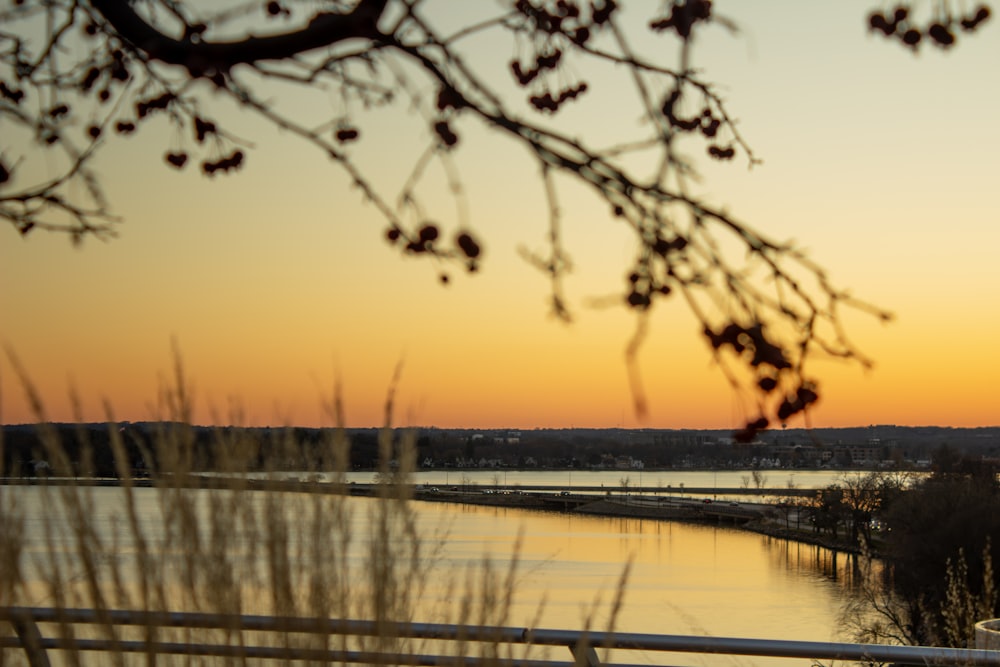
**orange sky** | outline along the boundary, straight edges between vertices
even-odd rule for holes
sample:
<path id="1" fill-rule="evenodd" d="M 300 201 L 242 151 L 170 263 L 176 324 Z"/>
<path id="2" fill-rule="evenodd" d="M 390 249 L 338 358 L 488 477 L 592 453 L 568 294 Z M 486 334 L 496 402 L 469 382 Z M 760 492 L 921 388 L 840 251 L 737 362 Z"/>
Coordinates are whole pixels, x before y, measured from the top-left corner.
<path id="1" fill-rule="evenodd" d="M 484 270 L 440 286 L 433 262 L 402 258 L 382 241 L 383 219 L 319 153 L 240 114 L 229 118 L 237 131 L 255 142 L 242 173 L 210 180 L 163 167 L 160 155 L 176 141 L 166 123 L 106 147 L 99 163 L 109 197 L 124 220 L 118 240 L 72 248 L 65 238 L 38 234 L 22 240 L 12 228 L 0 228 L 0 339 L 17 357 L 42 395 L 51 419 L 71 420 L 69 387 L 79 393 L 84 419 L 102 419 L 105 399 L 121 420 L 153 419 L 160 380 L 171 371 L 171 341 L 175 339 L 196 391 L 196 422 L 227 421 L 235 404 L 250 424 L 330 425 L 321 407 L 340 379 L 350 426 L 378 425 L 394 368 L 402 362 L 396 423 L 450 427 L 738 427 L 747 415 L 698 337 L 698 327 L 680 301 L 664 303 L 651 317 L 651 336 L 640 356 L 651 413 L 640 423 L 633 410 L 623 353 L 635 321 L 623 308 L 594 309 L 591 300 L 619 292 L 635 247 L 601 202 L 563 182 L 566 244 L 576 265 L 565 286 L 577 320 L 567 327 L 548 316 L 546 279 L 520 259 L 516 248 L 544 249 L 547 210 L 536 168 L 518 147 L 466 125 L 457 159 L 469 199 L 471 223 L 486 245 Z M 742 132 L 765 162 L 757 169 L 699 161 L 703 193 L 777 239 L 793 238 L 843 286 L 898 315 L 888 327 L 855 315 L 846 321 L 853 339 L 877 364 L 869 373 L 852 364 L 817 362 L 812 367 L 823 381 L 823 400 L 810 416 L 813 426 L 842 426 L 881 423 L 970 426 L 999 424 L 993 388 L 1000 385 L 998 290 L 1000 286 L 1000 207 L 994 193 L 1000 142 L 1000 90 L 989 74 L 1000 59 L 997 26 L 991 24 L 947 54 L 933 49 L 916 56 L 864 32 L 868 2 L 830 3 L 818 8 L 789 0 L 748 7 L 743 3 L 716 3 L 743 28 L 736 37 L 716 28 L 697 46 L 696 61 L 723 89 Z M 367 117 L 357 154 L 362 166 L 387 183 L 400 183 L 413 163 L 399 157 L 425 144 L 425 125 L 404 110 Z M 8 358 L 0 360 L 0 419 L 7 423 L 33 421 Z M 614 139 L 609 107 L 574 110 L 568 120 Z M 448 226 L 454 204 L 428 196 Z M 428 191 L 441 180 L 431 169 Z"/>

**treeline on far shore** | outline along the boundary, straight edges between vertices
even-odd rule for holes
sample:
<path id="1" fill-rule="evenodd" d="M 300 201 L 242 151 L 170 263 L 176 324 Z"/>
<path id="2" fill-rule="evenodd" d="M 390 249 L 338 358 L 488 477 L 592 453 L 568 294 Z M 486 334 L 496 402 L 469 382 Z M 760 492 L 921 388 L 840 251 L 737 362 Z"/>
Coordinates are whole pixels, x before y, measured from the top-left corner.
<path id="1" fill-rule="evenodd" d="M 940 449 L 953 451 L 967 458 L 1000 462 L 1000 428 L 966 428 L 881 426 L 835 429 L 790 429 L 765 432 L 753 444 L 736 443 L 727 430 L 615 429 L 399 429 L 396 440 L 405 432 L 415 435 L 417 468 L 603 469 L 627 466 L 649 469 L 740 469 L 761 468 L 910 469 L 927 467 Z M 216 471 L 221 453 L 234 443 L 254 443 L 255 451 L 243 457 L 249 464 L 295 470 L 332 470 L 339 464 L 354 470 L 376 470 L 380 460 L 379 429 L 255 428 L 192 426 L 175 422 L 124 422 L 79 424 L 53 423 L 2 426 L 2 474 L 9 476 L 44 475 L 51 467 L 51 445 L 55 441 L 72 466 L 86 465 L 88 474 L 114 477 L 119 471 L 113 454 L 112 436 L 119 439 L 133 474 L 141 475 L 157 469 L 158 450 L 152 443 L 179 437 L 192 444 L 192 469 Z M 349 446 L 343 465 L 334 461 L 332 442 L 337 436 L 345 436 Z"/>

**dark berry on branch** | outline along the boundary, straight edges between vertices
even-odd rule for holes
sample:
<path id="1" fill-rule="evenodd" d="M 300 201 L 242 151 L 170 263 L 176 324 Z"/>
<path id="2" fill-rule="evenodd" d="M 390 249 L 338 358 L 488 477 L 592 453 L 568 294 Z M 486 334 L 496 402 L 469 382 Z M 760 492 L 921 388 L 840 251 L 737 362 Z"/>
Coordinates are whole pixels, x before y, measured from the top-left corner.
<path id="1" fill-rule="evenodd" d="M 558 0 L 557 5 L 557 9 L 561 16 L 572 18 L 578 18 L 580 14 L 580 11 L 578 7 L 575 3 L 564 0 Z"/>
<path id="2" fill-rule="evenodd" d="M 592 3 L 592 19 L 594 24 L 598 25 L 602 25 L 608 21 L 613 13 L 617 8 L 617 6 L 614 0 L 604 0 L 603 6 L 599 8 Z"/>
<path id="3" fill-rule="evenodd" d="M 80 88 L 85 92 L 90 91 L 100 76 L 101 72 L 97 67 L 91 67 L 87 72 L 82 80 L 81 79 Z"/>
<path id="4" fill-rule="evenodd" d="M 644 294 L 636 291 L 631 291 L 627 298 L 627 302 L 632 308 L 643 309 L 648 308 L 651 302 L 648 294 Z"/>
<path id="5" fill-rule="evenodd" d="M 737 431 L 732 435 L 735 441 L 742 444 L 748 444 L 753 442 L 756 438 L 760 431 L 766 430 L 770 422 L 764 417 L 760 417 L 757 419 L 746 423 L 743 429 Z"/>
<path id="6" fill-rule="evenodd" d="M 221 170 L 227 172 L 233 169 L 239 169 L 245 156 L 242 151 L 236 150 L 228 157 L 220 159 L 214 162 L 206 161 L 202 162 L 202 170 L 207 175 L 214 175 L 215 172 Z"/>
<path id="7" fill-rule="evenodd" d="M 921 34 L 918 30 L 914 29 L 909 29 L 903 34 L 902 39 L 904 43 L 910 46 L 916 47 L 921 40 Z"/>
<path id="8" fill-rule="evenodd" d="M 797 391 L 797 400 L 803 404 L 803 406 L 808 406 L 819 400 L 819 396 L 812 388 L 802 386 Z"/>
<path id="9" fill-rule="evenodd" d="M 186 153 L 180 152 L 182 153 L 166 153 L 165 158 L 166 162 L 178 169 L 183 168 L 187 161 L 188 157 Z"/>
<path id="10" fill-rule="evenodd" d="M 711 14 L 712 4 L 711 0 L 689 0 L 689 6 L 695 17 L 701 20 L 707 20 Z"/>
<path id="11" fill-rule="evenodd" d="M 511 61 L 511 68 L 513 73 L 517 79 L 519 84 L 523 86 L 531 82 L 538 74 L 538 69 L 533 69 L 526 71 L 528 72 L 523 71 L 520 65 L 517 61 Z"/>
<path id="12" fill-rule="evenodd" d="M 784 421 L 801 411 L 803 407 L 801 403 L 797 401 L 792 401 L 785 399 L 779 406 L 777 413 L 779 420 Z"/>
<path id="13" fill-rule="evenodd" d="M 133 132 L 136 128 L 135 124 L 131 122 L 125 121 L 118 121 L 115 127 L 116 131 L 120 134 L 129 134 Z"/>
<path id="14" fill-rule="evenodd" d="M 745 336 L 747 330 L 735 323 L 730 323 L 718 333 L 716 333 L 706 326 L 704 333 L 709 340 L 714 349 L 719 349 L 725 345 L 731 346 L 736 353 L 742 353 L 745 347 L 740 339 Z"/>
<path id="15" fill-rule="evenodd" d="M 177 97 L 171 92 L 166 92 L 159 96 L 143 101 L 141 100 L 136 103 L 136 110 L 138 118 L 142 118 L 155 111 L 166 109 Z"/>
<path id="16" fill-rule="evenodd" d="M 96 125 L 92 125 L 88 127 L 87 134 L 93 139 L 97 139 L 101 134 L 101 128 Z"/>
<path id="17" fill-rule="evenodd" d="M 879 12 L 875 12 L 870 15 L 869 20 L 869 24 L 872 30 L 881 30 L 886 36 L 893 34 L 896 29 L 895 23 L 891 23 Z"/>
<path id="18" fill-rule="evenodd" d="M 980 5 L 977 9 L 976 13 L 972 17 L 963 19 L 961 22 L 962 28 L 968 31 L 973 30 L 981 23 L 990 17 L 990 8 L 984 5 Z"/>
<path id="19" fill-rule="evenodd" d="M 479 257 L 481 250 L 480 246 L 470 234 L 466 232 L 461 232 L 457 238 L 457 244 L 467 258 L 472 259 Z"/>
<path id="20" fill-rule="evenodd" d="M 430 243 L 436 240 L 439 235 L 439 230 L 435 225 L 427 224 L 422 227 L 419 231 L 419 238 L 422 243 Z"/>
<path id="21" fill-rule="evenodd" d="M 393 227 L 388 229 L 386 233 L 386 238 L 389 242 L 393 244 L 397 242 L 401 236 L 401 231 L 397 228 Z"/>
<path id="22" fill-rule="evenodd" d="M 115 60 L 111 69 L 111 77 L 115 80 L 125 82 L 129 77 L 129 75 L 127 67 L 123 60 Z"/>
<path id="23" fill-rule="evenodd" d="M 339 142 L 344 143 L 353 141 L 357 139 L 359 135 L 358 129 L 352 128 L 341 128 L 336 133 L 336 138 Z"/>
<path id="24" fill-rule="evenodd" d="M 558 110 L 558 104 L 551 94 L 552 93 L 547 93 L 541 96 L 533 96 L 529 97 L 529 101 L 537 110 L 554 112 Z"/>
<path id="25" fill-rule="evenodd" d="M 569 88 L 561 92 L 556 102 L 557 106 L 569 99 L 574 99 L 579 95 L 585 92 L 588 87 L 586 83 L 582 83 L 574 88 Z"/>
<path id="26" fill-rule="evenodd" d="M 439 121 L 434 125 L 434 129 L 438 136 L 445 145 L 449 147 L 454 146 L 458 141 L 458 137 L 451 129 L 447 121 Z"/>
<path id="27" fill-rule="evenodd" d="M 697 117 L 688 119 L 671 118 L 671 124 L 678 129 L 684 131 L 692 131 L 699 128 L 701 125 L 700 118 Z"/>
<path id="28" fill-rule="evenodd" d="M 721 160 L 729 160 L 733 158 L 735 154 L 735 150 L 731 147 L 723 148 L 714 145 L 708 146 L 708 154 L 714 158 Z"/>
<path id="29" fill-rule="evenodd" d="M 947 27 L 940 23 L 935 23 L 928 29 L 928 33 L 931 38 L 940 45 L 945 47 L 953 45 L 955 41 L 955 37 L 954 36 Z"/>
<path id="30" fill-rule="evenodd" d="M 762 327 L 758 325 L 746 331 L 752 342 L 753 354 L 750 364 L 755 367 L 763 365 L 767 365 L 777 370 L 785 369 L 792 367 L 786 358 L 783 350 L 766 339 Z"/>

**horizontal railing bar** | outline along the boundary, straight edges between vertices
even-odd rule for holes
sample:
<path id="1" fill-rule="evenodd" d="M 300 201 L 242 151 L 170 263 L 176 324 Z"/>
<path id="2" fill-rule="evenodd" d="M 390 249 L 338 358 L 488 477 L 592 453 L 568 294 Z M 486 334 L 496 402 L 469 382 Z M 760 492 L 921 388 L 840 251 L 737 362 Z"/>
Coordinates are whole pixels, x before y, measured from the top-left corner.
<path id="1" fill-rule="evenodd" d="M 464 656 L 430 655 L 348 651 L 302 647 L 274 647 L 209 644 L 192 644 L 176 642 L 156 642 L 113 640 L 95 640 L 64 638 L 50 638 L 41 640 L 40 648 L 47 650 L 63 650 L 67 651 L 148 653 L 212 657 L 240 657 L 262 659 L 282 659 L 307 660 L 361 664 L 401 664 L 426 667 L 474 667 L 478 665 L 492 667 L 573 667 L 575 663 L 571 661 L 505 658 L 479 658 Z M 0 648 L 23 648 L 17 638 L 0 636 Z M 652 667 L 648 664 L 604 663 L 604 667 Z"/>
<path id="2" fill-rule="evenodd" d="M 486 665 L 498 667 L 572 667 L 572 661 L 559 661 L 501 658 L 484 658 L 450 655 L 387 653 L 287 646 L 248 646 L 175 642 L 151 642 L 136 640 L 46 638 L 41 640 L 40 647 L 45 650 L 116 653 L 145 653 L 161 655 L 178 655 L 204 657 L 219 657 L 331 662 L 361 664 L 398 664 L 419 667 L 450 667 Z M 0 648 L 19 648 L 20 644 L 11 637 L 0 638 Z M 615 667 L 649 667 L 638 665 L 618 665 Z"/>
<path id="3" fill-rule="evenodd" d="M 869 662 L 889 662 L 907 665 L 944 665 L 957 664 L 973 666 L 1000 666 L 1000 651 L 937 647 L 867 644 L 702 636 L 591 632 L 586 637 L 586 642 L 594 647 L 638 650 L 802 658 L 819 658 L 841 660 L 859 660 Z M 525 631 L 528 643 L 564 646 L 580 641 L 581 631 L 536 629 Z"/>
<path id="4" fill-rule="evenodd" d="M 433 667 L 475 667 L 479 665 L 491 667 L 573 667 L 575 663 L 570 661 L 506 658 L 480 658 L 450 655 L 428 655 L 350 651 L 301 647 L 276 647 L 215 644 L 198 644 L 178 642 L 149 642 L 141 640 L 95 640 L 68 638 L 50 638 L 41 640 L 39 647 L 45 650 L 70 651 L 146 653 L 166 655 L 170 654 L 206 657 L 239 657 L 263 659 L 315 660 L 333 662 L 364 664 L 400 664 Z M 22 644 L 16 637 L 0 637 L 0 648 L 23 648 Z M 616 663 L 602 663 L 603 667 L 652 667 L 648 664 Z M 665 664 L 656 667 L 670 667 Z"/>
<path id="5" fill-rule="evenodd" d="M 395 637 L 460 641 L 547 645 L 568 647 L 585 646 L 633 650 L 886 662 L 901 664 L 932 665 L 960 664 L 972 667 L 1000 667 L 1000 652 L 976 649 L 823 642 L 609 632 L 585 632 L 573 630 L 515 628 L 502 626 L 472 626 L 445 624 L 384 622 L 298 617 L 216 614 L 196 612 L 159 612 L 120 610 L 64 609 L 26 607 L 0 607 L 0 619 L 11 621 L 30 619 L 39 623 L 109 624 L 120 626 L 166 627 L 370 636 L 386 635 Z M 137 642 L 142 651 L 148 651 L 149 643 Z"/>

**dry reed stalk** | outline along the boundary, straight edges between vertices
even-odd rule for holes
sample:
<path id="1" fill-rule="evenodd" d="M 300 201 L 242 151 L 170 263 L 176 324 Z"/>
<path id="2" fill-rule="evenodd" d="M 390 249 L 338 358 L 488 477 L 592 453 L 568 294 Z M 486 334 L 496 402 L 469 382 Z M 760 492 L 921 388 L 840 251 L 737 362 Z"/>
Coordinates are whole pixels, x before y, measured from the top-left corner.
<path id="1" fill-rule="evenodd" d="M 209 446 L 199 442 L 191 425 L 192 395 L 178 355 L 171 384 L 161 391 L 157 430 L 149 443 L 119 428 L 110 407 L 106 406 L 109 442 L 118 479 L 115 489 L 69 484 L 0 487 L 0 605 L 87 607 L 103 614 L 105 621 L 83 632 L 68 624 L 47 630 L 58 635 L 154 641 L 222 643 L 237 647 L 268 641 L 289 648 L 359 650 L 398 654 L 434 648 L 435 642 L 401 639 L 388 629 L 393 623 L 419 620 L 496 626 L 508 624 L 517 578 L 519 539 L 508 567 L 501 575 L 488 558 L 466 573 L 465 588 L 439 606 L 426 601 L 426 592 L 445 536 L 440 527 L 430 535 L 418 523 L 409 495 L 417 451 L 413 432 L 391 429 L 395 378 L 386 403 L 386 424 L 379 436 L 378 495 L 361 518 L 344 479 L 350 456 L 339 386 L 325 408 L 337 427 L 327 432 L 319 448 L 297 441 L 291 429 L 274 431 L 268 440 L 248 428 L 217 429 Z M 239 614 L 372 619 L 385 628 L 374 638 L 286 632 L 262 636 L 239 627 Z M 41 399 L 14 358 L 14 369 L 35 411 L 42 447 L 37 455 L 51 464 L 53 478 L 93 477 L 93 450 L 83 429 L 78 432 L 80 460 L 70 460 L 68 450 L 46 418 Z M 179 629 L 151 625 L 125 629 L 106 620 L 111 609 L 213 612 L 235 619 L 223 630 Z M 306 464 L 305 475 L 330 479 L 326 494 L 254 489 L 254 479 L 279 479 L 289 463 L 315 461 L 318 453 L 324 469 Z M 459 648 L 486 660 L 528 656 L 532 647 L 506 648 L 497 642 L 467 643 Z M 40 548 L 28 554 L 26 499 L 40 502 Z M 140 453 L 153 483 L 135 478 L 129 449 Z M 169 660 L 151 654 L 140 657 L 147 664 L 216 664 L 184 658 Z M 364 544 L 365 567 L 353 566 L 349 555 Z M 19 663 L 16 651 L 0 651 L 0 666 Z M 83 654 L 62 652 L 66 665 L 86 664 Z M 608 623 L 612 627 L 626 583 L 623 577 Z M 135 664 L 122 655 L 111 655 L 114 664 Z M 240 659 L 220 658 L 218 664 L 245 664 Z M 206 479 L 213 480 L 212 488 L 196 488 Z M 201 475 L 210 465 L 216 477 Z"/>

